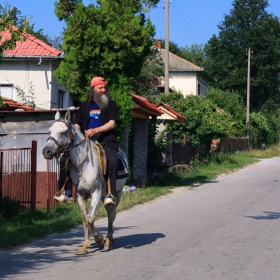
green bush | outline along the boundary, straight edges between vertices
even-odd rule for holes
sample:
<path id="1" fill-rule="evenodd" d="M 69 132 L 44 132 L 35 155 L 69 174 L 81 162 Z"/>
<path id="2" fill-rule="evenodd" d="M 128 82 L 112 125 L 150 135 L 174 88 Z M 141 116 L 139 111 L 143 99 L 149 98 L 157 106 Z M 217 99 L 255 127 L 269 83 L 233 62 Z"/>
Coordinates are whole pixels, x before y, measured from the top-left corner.
<path id="1" fill-rule="evenodd" d="M 1 208 L 2 219 L 6 220 L 13 217 L 18 215 L 19 210 L 19 206 L 18 201 L 14 200 L 7 196 L 3 198 L 2 199 L 2 210 Z"/>

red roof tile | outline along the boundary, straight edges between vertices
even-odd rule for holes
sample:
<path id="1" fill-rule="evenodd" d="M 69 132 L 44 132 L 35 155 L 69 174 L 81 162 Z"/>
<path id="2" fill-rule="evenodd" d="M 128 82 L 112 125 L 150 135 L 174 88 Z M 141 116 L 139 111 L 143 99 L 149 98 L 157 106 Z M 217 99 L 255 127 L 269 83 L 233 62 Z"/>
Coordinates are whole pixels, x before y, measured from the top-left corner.
<path id="1" fill-rule="evenodd" d="M 160 103 L 156 106 L 158 107 L 162 107 L 166 109 L 177 117 L 177 120 L 182 121 L 184 121 L 188 119 L 182 115 L 178 112 L 176 111 L 170 106 L 164 103 Z"/>
<path id="2" fill-rule="evenodd" d="M 27 39 L 23 42 L 17 41 L 16 44 L 16 48 L 12 50 L 7 50 L 3 52 L 4 57 L 7 56 L 38 56 L 42 57 L 47 56 L 60 56 L 62 52 L 38 39 L 32 35 L 31 34 L 27 34 Z M 6 40 L 10 38 L 10 36 L 11 36 L 9 31 L 4 31 L 1 33 L 2 39 L 0 42 L 0 44 Z"/>
<path id="3" fill-rule="evenodd" d="M 13 111 L 15 111 L 17 109 L 23 109 L 25 111 L 34 111 L 34 108 L 22 104 L 7 98 L 3 97 L 2 98 L 2 99 L 4 106 L 2 105 L 3 106 L 2 110 Z"/>
<path id="4" fill-rule="evenodd" d="M 132 100 L 135 102 L 139 105 L 154 112 L 158 115 L 160 115 L 164 113 L 154 105 L 151 103 L 145 98 L 132 93 L 131 92 Z"/>

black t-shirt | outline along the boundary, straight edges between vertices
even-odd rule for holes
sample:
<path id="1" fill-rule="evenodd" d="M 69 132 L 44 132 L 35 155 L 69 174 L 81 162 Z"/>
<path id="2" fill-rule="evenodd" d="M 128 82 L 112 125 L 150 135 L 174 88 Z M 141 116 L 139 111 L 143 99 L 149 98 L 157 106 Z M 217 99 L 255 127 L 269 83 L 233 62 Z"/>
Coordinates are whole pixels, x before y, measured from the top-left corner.
<path id="1" fill-rule="evenodd" d="M 90 108 L 92 102 L 84 101 L 80 106 L 74 119 L 73 124 L 78 124 L 80 127 L 82 132 L 84 133 L 87 128 L 89 118 Z M 109 100 L 109 101 L 108 105 L 106 109 L 101 110 L 101 126 L 105 124 L 111 120 L 113 120 L 117 123 L 120 122 L 120 116 L 119 118 L 118 108 L 116 104 L 113 100 Z M 117 150 L 119 144 L 117 140 L 115 128 L 111 130 L 106 132 L 101 133 L 97 140 L 101 143 L 103 147 L 112 150 Z"/>

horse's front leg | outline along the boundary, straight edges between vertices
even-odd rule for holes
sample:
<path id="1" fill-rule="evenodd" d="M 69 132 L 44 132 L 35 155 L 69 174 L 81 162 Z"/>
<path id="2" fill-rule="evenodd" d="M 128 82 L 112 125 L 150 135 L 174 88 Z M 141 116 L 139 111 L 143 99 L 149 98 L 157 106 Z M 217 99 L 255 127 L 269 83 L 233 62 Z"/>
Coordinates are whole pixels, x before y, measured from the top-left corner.
<path id="1" fill-rule="evenodd" d="M 80 195 L 78 195 L 78 203 L 82 212 L 83 221 L 84 233 L 85 238 L 83 246 L 77 250 L 76 255 L 83 255 L 87 254 L 87 248 L 89 248 L 91 244 L 88 230 L 89 230 L 89 226 L 87 218 L 87 209 L 86 200 Z"/>
<path id="2" fill-rule="evenodd" d="M 104 243 L 104 239 L 102 234 L 96 229 L 94 225 L 94 221 L 95 213 L 98 207 L 101 197 L 101 191 L 97 191 L 91 194 L 91 205 L 87 220 L 88 223 L 91 228 L 92 234 L 93 238 L 94 237 L 96 244 L 98 244 L 99 245 Z"/>

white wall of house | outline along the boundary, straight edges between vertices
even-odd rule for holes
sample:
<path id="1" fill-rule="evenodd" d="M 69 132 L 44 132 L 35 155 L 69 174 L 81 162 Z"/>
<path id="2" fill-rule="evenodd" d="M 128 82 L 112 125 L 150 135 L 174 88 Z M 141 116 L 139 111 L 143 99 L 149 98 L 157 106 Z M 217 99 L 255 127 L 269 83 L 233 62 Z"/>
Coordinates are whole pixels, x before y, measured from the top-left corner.
<path id="1" fill-rule="evenodd" d="M 34 95 L 34 101 L 37 109 L 69 108 L 73 103 L 73 102 L 68 91 L 63 88 L 52 75 L 53 71 L 56 70 L 59 65 L 60 61 L 58 60 L 53 61 L 42 58 L 42 63 L 38 66 L 39 58 L 37 59 L 16 59 L 2 60 L 0 63 L 0 75 L 1 95 L 22 103 L 22 101 L 14 87 L 18 87 L 24 91 L 27 98 L 31 98 L 29 93 L 32 84 Z M 14 88 L 10 91 L 7 86 L 8 86 L 9 85 Z M 9 96 L 5 96 L 5 92 Z"/>
<path id="2" fill-rule="evenodd" d="M 197 93 L 197 81 L 196 74 L 194 73 L 186 73 L 174 72 L 170 72 L 169 81 L 169 87 L 172 88 L 173 88 L 178 91 L 181 91 L 184 96 L 191 95 L 196 95 Z"/>
<path id="3" fill-rule="evenodd" d="M 169 81 L 169 87 L 176 90 L 177 91 L 181 91 L 184 96 L 193 95 L 197 95 L 204 96 L 206 91 L 208 87 L 208 84 L 204 78 L 199 75 L 195 72 L 191 73 L 173 72 L 170 72 Z"/>

